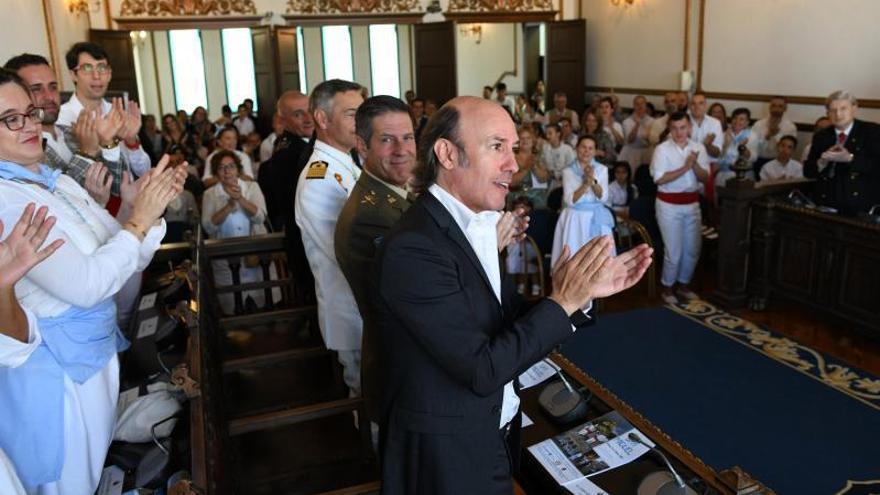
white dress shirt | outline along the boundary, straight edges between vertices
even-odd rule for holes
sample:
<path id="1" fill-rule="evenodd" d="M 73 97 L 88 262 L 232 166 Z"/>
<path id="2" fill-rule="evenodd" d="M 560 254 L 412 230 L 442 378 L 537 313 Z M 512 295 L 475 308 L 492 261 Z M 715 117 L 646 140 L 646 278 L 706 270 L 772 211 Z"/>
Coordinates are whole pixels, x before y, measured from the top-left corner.
<path id="1" fill-rule="evenodd" d="M 710 160 L 705 148 L 701 143 L 690 141 L 682 148 L 670 138 L 656 146 L 650 167 L 651 176 L 656 183 L 665 173 L 681 168 L 692 151 L 698 151 L 697 162 L 699 166 L 708 172 Z M 695 192 L 699 191 L 700 183 L 694 171 L 689 170 L 677 178 L 658 186 L 658 191 L 668 193 Z"/>
<path id="2" fill-rule="evenodd" d="M 628 142 L 629 137 L 635 127 L 636 123 L 635 116 L 631 114 L 622 124 L 624 139 L 624 145 L 618 157 L 619 160 L 628 162 L 632 170 L 635 170 L 639 165 L 650 162 L 649 147 L 649 135 L 654 119 L 646 114 L 639 121 L 639 126 L 634 141 Z"/>
<path id="3" fill-rule="evenodd" d="M 133 173 L 139 177 L 145 174 L 152 166 L 149 156 L 140 145 L 135 149 L 132 149 L 123 143 L 120 144 L 110 149 L 100 149 L 101 157 L 110 161 L 117 162 L 124 159 Z M 76 95 L 74 93 L 69 100 L 60 107 L 59 115 L 55 125 L 67 126 L 71 126 L 75 123 L 84 107 Z M 102 100 L 101 107 L 102 116 L 107 114 L 112 108 L 112 104 L 106 100 Z"/>
<path id="4" fill-rule="evenodd" d="M 17 476 L 15 468 L 12 464 L 10 459 L 5 454 L 1 448 L 0 451 L 0 493 L 7 495 L 27 495 Z"/>
<path id="5" fill-rule="evenodd" d="M 780 138 L 786 134 L 797 138 L 797 129 L 795 124 L 791 121 L 785 118 L 781 119 L 779 126 L 779 130 L 769 141 L 766 137 L 769 125 L 769 116 L 759 120 L 752 126 L 751 130 L 758 152 L 758 157 L 766 159 L 771 159 L 777 157 L 777 145 Z"/>
<path id="6" fill-rule="evenodd" d="M 803 170 L 803 165 L 799 162 L 793 159 L 789 159 L 787 163 L 783 164 L 776 159 L 764 164 L 760 172 L 760 177 L 762 181 L 773 180 L 800 179 L 804 179 Z"/>
<path id="7" fill-rule="evenodd" d="M 715 134 L 711 144 L 719 149 L 719 155 L 723 151 L 724 143 L 724 136 L 721 124 L 719 120 L 709 115 L 704 115 L 702 122 L 697 122 L 692 116 L 690 117 L 691 125 L 691 140 L 703 144 L 706 137 L 710 134 Z M 712 159 L 712 161 L 717 161 L 718 157 Z"/>
<path id="8" fill-rule="evenodd" d="M 566 143 L 562 143 L 558 146 L 554 147 L 547 141 L 542 147 L 539 158 L 551 174 L 551 189 L 561 185 L 562 177 L 562 171 L 572 163 L 576 158 L 576 153 L 574 149 Z"/>
<path id="9" fill-rule="evenodd" d="M 255 131 L 255 126 L 253 120 L 249 117 L 236 117 L 233 121 L 233 125 L 235 126 L 239 133 L 242 139 L 246 137 L 251 133 Z"/>
<path id="10" fill-rule="evenodd" d="M 486 211 L 475 213 L 439 185 L 434 184 L 429 187 L 428 191 L 445 207 L 468 240 L 489 280 L 494 294 L 501 305 L 501 284 L 500 265 L 498 251 L 496 225 L 501 215 L 495 211 Z M 520 400 L 511 381 L 504 385 L 502 407 L 499 428 L 504 427 L 514 418 L 519 408 Z"/>

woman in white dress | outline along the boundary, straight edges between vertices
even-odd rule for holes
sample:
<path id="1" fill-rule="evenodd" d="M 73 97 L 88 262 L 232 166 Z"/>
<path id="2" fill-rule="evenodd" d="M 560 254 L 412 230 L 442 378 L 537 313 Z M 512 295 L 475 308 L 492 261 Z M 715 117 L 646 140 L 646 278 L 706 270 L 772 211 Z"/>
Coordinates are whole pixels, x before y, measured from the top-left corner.
<path id="1" fill-rule="evenodd" d="M 202 226 L 211 237 L 220 239 L 265 234 L 266 230 L 263 224 L 266 218 L 266 203 L 258 183 L 241 179 L 241 175 L 243 168 L 238 156 L 231 151 L 222 150 L 214 154 L 209 164 L 213 176 L 218 178 L 219 182 L 205 191 L 202 202 Z M 224 259 L 211 261 L 216 286 L 232 285 L 233 280 L 228 261 Z M 240 283 L 258 282 L 263 280 L 262 268 L 258 265 L 249 267 L 249 260 L 246 256 L 241 262 L 239 271 Z M 217 294 L 221 309 L 227 314 L 233 314 L 235 310 L 233 293 Z M 243 303 L 249 296 L 257 307 L 262 307 L 265 301 L 264 290 L 250 290 L 242 293 Z M 280 292 L 275 288 L 274 299 L 280 297 Z"/>
<path id="2" fill-rule="evenodd" d="M 118 329 L 115 294 L 148 265 L 164 234 L 164 222 L 159 219 L 169 201 L 182 189 L 186 174 L 183 168 L 165 170 L 167 158 L 135 184 L 125 180 L 122 224 L 108 214 L 71 178 L 39 163 L 43 158 L 41 131 L 42 109 L 35 108 L 25 85 L 11 72 L 0 70 L 0 221 L 11 226 L 30 203 L 45 205 L 58 218 L 48 241 L 64 240 L 54 255 L 33 268 L 14 285 L 17 302 L 36 318 L 24 340 L 9 338 L 0 343 L 6 361 L 0 370 L 0 447 L 9 456 L 29 494 L 92 494 L 97 486 L 112 437 L 119 383 L 117 353 L 129 345 Z"/>
<path id="3" fill-rule="evenodd" d="M 551 258 L 551 266 L 555 266 L 557 260 L 561 254 L 565 245 L 569 246 L 571 252 L 576 252 L 593 238 L 597 236 L 611 234 L 614 226 L 613 216 L 607 207 L 609 199 L 608 186 L 608 168 L 595 160 L 596 141 L 590 136 L 581 136 L 578 142 L 577 158 L 570 166 L 563 170 L 563 208 L 556 226 Z"/>

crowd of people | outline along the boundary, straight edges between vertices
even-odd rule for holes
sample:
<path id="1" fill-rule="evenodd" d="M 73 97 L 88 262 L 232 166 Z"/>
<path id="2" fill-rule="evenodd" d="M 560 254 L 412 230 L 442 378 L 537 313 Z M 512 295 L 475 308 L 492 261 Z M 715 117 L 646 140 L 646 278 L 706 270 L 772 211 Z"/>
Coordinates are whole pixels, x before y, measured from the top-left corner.
<path id="1" fill-rule="evenodd" d="M 664 302 L 698 298 L 689 286 L 707 227 L 700 203 L 711 206 L 713 188 L 733 176 L 733 166 L 747 160 L 754 181 L 821 177 L 834 205 L 851 214 L 878 201 L 878 126 L 853 119 L 858 102 L 846 91 L 832 94 L 801 164 L 793 158 L 798 141 L 783 98 L 771 99 L 769 115 L 752 124 L 748 109 L 737 108 L 728 120 L 723 104 L 708 105 L 705 94 L 666 93 L 662 116 L 640 95 L 626 116 L 615 95 L 594 98 L 586 109 L 570 109 L 567 94 L 556 93 L 547 109 L 542 81 L 531 95 L 510 96 L 504 83 L 484 88 L 483 97 L 458 97 L 440 106 L 409 91 L 403 100 L 388 96 L 369 97 L 358 83 L 334 79 L 318 84 L 309 95 L 291 89 L 278 97 L 269 129 L 262 133 L 250 99 L 212 123 L 203 107 L 161 116 L 142 115 L 136 102 L 106 97 L 113 70 L 102 46 L 85 42 L 71 46 L 64 61 L 75 83 L 75 93 L 62 105 L 54 70 L 43 56 L 26 54 L 11 58 L 0 71 L 0 225 L 7 227 L 0 249 L 0 322 L 0 390 L 0 420 L 0 492 L 49 494 L 94 492 L 113 433 L 119 385 L 117 353 L 128 345 L 122 332 L 139 291 L 140 275 L 162 241 L 179 240 L 196 223 L 211 237 L 227 239 L 284 230 L 292 277 L 315 292 L 320 330 L 326 347 L 336 352 L 352 396 L 364 396 L 369 410 L 360 427 L 371 426 L 382 456 L 383 493 L 509 492 L 520 414 L 514 378 L 591 320 L 593 298 L 608 297 L 637 283 L 651 262 L 651 249 L 643 245 L 617 254 L 612 237 L 616 217 L 627 217 L 636 198 L 650 198 L 664 253 L 661 282 Z M 508 271 L 524 275 L 519 292 L 544 293 L 530 274 L 540 255 L 522 244 L 531 214 L 539 209 L 560 213 L 552 240 L 550 294 L 518 320 L 502 284 L 500 257 L 508 250 Z M 260 281 L 262 268 L 243 262 L 238 265 L 240 282 Z M 232 277 L 228 263 L 213 266 L 216 284 L 227 285 Z M 247 292 L 245 311 L 265 305 L 262 291 Z M 238 311 L 229 300 L 220 300 L 220 311 Z M 411 434 L 438 433 L 413 442 Z"/>

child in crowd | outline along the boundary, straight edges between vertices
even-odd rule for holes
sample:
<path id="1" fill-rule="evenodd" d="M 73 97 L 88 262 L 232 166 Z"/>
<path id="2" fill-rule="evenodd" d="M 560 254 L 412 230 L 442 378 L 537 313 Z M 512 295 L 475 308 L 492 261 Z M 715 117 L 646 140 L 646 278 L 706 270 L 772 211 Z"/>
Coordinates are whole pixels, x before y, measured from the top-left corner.
<path id="1" fill-rule="evenodd" d="M 803 165 L 792 158 L 797 144 L 797 139 L 789 135 L 785 135 L 780 138 L 777 144 L 777 158 L 765 164 L 761 170 L 760 175 L 761 181 L 803 179 Z"/>
<path id="2" fill-rule="evenodd" d="M 531 241 L 527 238 L 508 246 L 506 262 L 507 272 L 515 277 L 518 294 L 526 295 L 526 287 L 530 288 L 530 295 L 534 297 L 540 296 L 541 292 L 540 280 L 538 269 L 539 257 Z M 522 209 L 524 216 L 529 216 L 533 208 L 533 204 L 529 198 L 524 196 L 519 196 L 512 203 L 512 210 Z"/>
<path id="3" fill-rule="evenodd" d="M 609 198 L 611 206 L 617 215 L 623 218 L 628 217 L 628 213 L 629 207 L 633 200 L 638 197 L 638 192 L 636 188 L 632 183 L 631 170 L 628 162 L 622 161 L 618 161 L 613 164 L 612 172 L 613 176 L 609 186 Z"/>

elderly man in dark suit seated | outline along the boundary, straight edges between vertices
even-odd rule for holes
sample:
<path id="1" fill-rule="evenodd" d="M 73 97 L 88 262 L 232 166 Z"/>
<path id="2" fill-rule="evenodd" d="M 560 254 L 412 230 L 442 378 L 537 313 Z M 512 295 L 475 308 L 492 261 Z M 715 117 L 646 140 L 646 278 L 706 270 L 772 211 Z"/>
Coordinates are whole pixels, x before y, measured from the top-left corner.
<path id="1" fill-rule="evenodd" d="M 650 248 L 643 245 L 617 257 L 612 256 L 612 240 L 599 236 L 571 257 L 567 247 L 554 269 L 552 295 L 538 303 L 528 314 L 516 320 L 506 290 L 502 296 L 496 225 L 517 165 L 513 154 L 519 140 L 511 117 L 498 104 L 473 97 L 459 97 L 447 103 L 431 118 L 421 139 L 413 186 L 422 193 L 384 240 L 379 253 L 377 299 L 384 382 L 380 444 L 384 494 L 511 494 L 521 415 L 515 381 L 517 376 L 542 358 L 588 319 L 580 309 L 591 306 L 591 299 L 612 295 L 637 283 L 650 263 Z"/>

